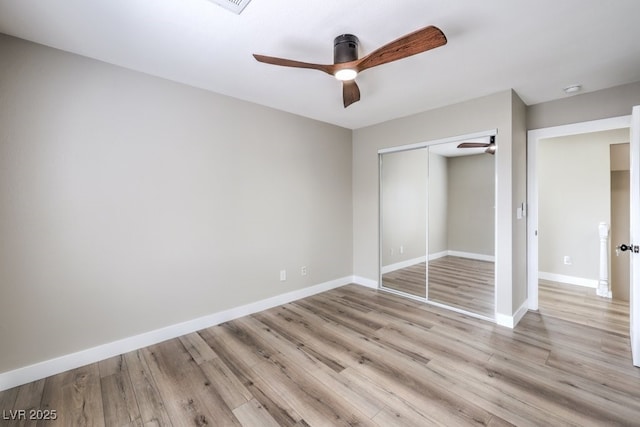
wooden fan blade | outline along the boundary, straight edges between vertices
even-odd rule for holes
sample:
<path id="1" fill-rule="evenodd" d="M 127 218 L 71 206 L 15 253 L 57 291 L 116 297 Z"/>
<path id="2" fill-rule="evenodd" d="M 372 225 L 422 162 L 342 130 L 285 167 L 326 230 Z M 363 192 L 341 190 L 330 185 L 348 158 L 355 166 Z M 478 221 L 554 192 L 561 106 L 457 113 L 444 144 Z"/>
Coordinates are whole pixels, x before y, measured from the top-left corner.
<path id="1" fill-rule="evenodd" d="M 268 56 L 263 55 L 253 54 L 254 57 L 257 61 L 269 64 L 289 67 L 300 68 L 313 69 L 317 70 L 322 71 L 328 74 L 333 75 L 335 70 L 335 65 L 332 64 L 328 65 L 311 63 Z"/>
<path id="2" fill-rule="evenodd" d="M 440 29 L 434 26 L 429 26 L 399 38 L 385 45 L 359 60 L 357 70 L 359 72 L 369 68 L 401 59 L 439 47 L 447 43 L 446 37 Z"/>
<path id="3" fill-rule="evenodd" d="M 354 79 L 349 81 L 343 81 L 343 94 L 344 108 L 346 108 L 350 105 L 360 100 L 360 90 Z"/>
<path id="4" fill-rule="evenodd" d="M 490 146 L 490 144 L 486 143 L 481 143 L 469 142 L 465 142 L 467 143 L 462 143 L 457 146 L 457 148 L 485 148 Z"/>

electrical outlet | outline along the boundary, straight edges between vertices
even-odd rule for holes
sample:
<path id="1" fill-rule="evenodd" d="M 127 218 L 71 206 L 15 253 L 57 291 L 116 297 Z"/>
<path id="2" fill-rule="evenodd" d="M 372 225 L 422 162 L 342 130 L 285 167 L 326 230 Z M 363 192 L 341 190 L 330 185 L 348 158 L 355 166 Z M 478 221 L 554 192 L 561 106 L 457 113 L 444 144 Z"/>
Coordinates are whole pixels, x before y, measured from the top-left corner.
<path id="1" fill-rule="evenodd" d="M 564 256 L 563 261 L 564 264 L 567 265 L 572 265 L 572 258 L 569 256 Z"/>
<path id="2" fill-rule="evenodd" d="M 399 249 L 399 253 L 402 254 L 404 253 L 404 247 L 401 245 Z"/>
<path id="3" fill-rule="evenodd" d="M 308 273 L 307 266 L 302 266 L 301 269 L 301 275 L 303 276 L 307 276 Z"/>
<path id="4" fill-rule="evenodd" d="M 280 273 L 280 281 L 286 281 L 286 270 L 281 270 Z"/>

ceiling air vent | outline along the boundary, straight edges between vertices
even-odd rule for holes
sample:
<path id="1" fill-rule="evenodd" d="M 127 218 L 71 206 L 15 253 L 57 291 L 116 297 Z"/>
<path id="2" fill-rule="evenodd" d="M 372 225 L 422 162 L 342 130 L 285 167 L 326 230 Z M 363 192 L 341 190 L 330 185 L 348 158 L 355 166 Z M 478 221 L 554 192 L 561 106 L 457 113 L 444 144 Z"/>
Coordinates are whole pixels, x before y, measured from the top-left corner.
<path id="1" fill-rule="evenodd" d="M 243 10 L 250 2 L 252 0 L 209 0 L 212 2 L 220 6 L 237 14 L 240 14 Z"/>

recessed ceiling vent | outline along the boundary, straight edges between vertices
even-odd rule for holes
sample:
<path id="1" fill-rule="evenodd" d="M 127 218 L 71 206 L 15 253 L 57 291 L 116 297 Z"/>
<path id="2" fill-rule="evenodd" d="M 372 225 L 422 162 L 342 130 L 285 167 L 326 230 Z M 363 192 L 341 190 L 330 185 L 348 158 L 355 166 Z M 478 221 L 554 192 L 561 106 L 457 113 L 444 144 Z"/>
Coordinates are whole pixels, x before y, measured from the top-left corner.
<path id="1" fill-rule="evenodd" d="M 250 2 L 252 0 L 209 0 L 212 2 L 220 6 L 237 14 L 240 14 L 244 9 Z"/>

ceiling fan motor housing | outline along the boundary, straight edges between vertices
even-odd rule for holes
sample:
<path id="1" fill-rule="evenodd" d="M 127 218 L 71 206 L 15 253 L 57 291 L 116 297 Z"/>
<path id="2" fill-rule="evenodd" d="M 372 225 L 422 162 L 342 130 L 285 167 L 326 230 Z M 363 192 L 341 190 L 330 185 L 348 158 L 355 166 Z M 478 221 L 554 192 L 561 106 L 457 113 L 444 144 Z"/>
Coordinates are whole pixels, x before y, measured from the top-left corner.
<path id="1" fill-rule="evenodd" d="M 334 39 L 334 64 L 343 63 L 353 61 L 358 59 L 358 44 L 359 42 L 357 37 L 353 35 L 349 34 L 344 34 L 339 36 Z"/>

